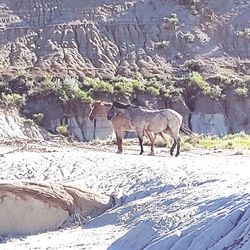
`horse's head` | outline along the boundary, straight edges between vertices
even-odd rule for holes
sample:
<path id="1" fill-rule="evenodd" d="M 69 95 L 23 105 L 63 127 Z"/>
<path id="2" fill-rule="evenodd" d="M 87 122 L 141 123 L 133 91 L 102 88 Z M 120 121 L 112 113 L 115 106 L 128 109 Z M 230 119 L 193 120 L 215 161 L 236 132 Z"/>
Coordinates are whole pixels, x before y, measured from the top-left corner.
<path id="1" fill-rule="evenodd" d="M 124 117 L 124 112 L 128 109 L 132 107 L 136 107 L 130 104 L 125 104 L 121 102 L 117 101 L 114 101 L 111 108 L 108 112 L 107 115 L 107 119 L 110 120 L 115 116 L 119 115 L 123 115 Z"/>
<path id="2" fill-rule="evenodd" d="M 95 101 L 91 106 L 91 111 L 89 115 L 89 119 L 92 121 L 98 117 L 106 117 L 107 115 L 107 106 L 111 107 L 110 106 L 112 105 L 101 101 Z"/>
<path id="3" fill-rule="evenodd" d="M 109 110 L 107 114 L 107 118 L 108 120 L 112 120 L 113 117 L 116 116 L 117 112 L 117 110 L 114 106 L 113 104 L 110 110 Z"/>

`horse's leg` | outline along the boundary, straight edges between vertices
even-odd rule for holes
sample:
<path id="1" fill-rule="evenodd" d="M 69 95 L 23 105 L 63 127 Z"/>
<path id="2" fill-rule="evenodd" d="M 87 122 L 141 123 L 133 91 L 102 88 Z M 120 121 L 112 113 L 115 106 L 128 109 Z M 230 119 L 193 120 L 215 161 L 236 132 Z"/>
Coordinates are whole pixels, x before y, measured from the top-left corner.
<path id="1" fill-rule="evenodd" d="M 154 151 L 154 147 L 156 135 L 151 132 L 150 132 L 146 130 L 146 133 L 149 139 L 150 139 L 151 145 L 151 153 L 150 151 L 149 155 L 155 155 Z"/>
<path id="2" fill-rule="evenodd" d="M 167 147 L 168 145 L 169 147 L 169 143 L 163 132 L 160 132 L 159 134 L 164 141 L 165 141 Z"/>
<path id="3" fill-rule="evenodd" d="M 116 153 L 122 153 L 123 151 L 122 145 L 122 141 L 123 131 L 119 130 L 116 130 L 115 132 L 116 136 L 117 144 L 118 149 Z"/>
<path id="4" fill-rule="evenodd" d="M 173 139 L 174 141 L 170 149 L 170 155 L 173 156 L 173 152 L 175 148 L 175 147 L 177 144 L 176 138 L 175 137 L 172 131 L 173 130 L 169 130 L 169 134 Z"/>
<path id="5" fill-rule="evenodd" d="M 179 155 L 180 151 L 180 139 L 179 134 L 180 126 L 175 126 L 177 127 L 173 127 L 171 128 L 170 126 L 170 130 L 169 133 L 174 140 L 174 142 L 170 150 L 170 154 L 172 157 L 176 144 L 177 146 L 177 151 L 175 156 L 177 157 Z"/>
<path id="6" fill-rule="evenodd" d="M 174 139 L 174 142 L 170 150 L 170 155 L 173 156 L 173 152 L 177 144 L 176 139 Z"/>
<path id="7" fill-rule="evenodd" d="M 175 157 L 177 157 L 180 153 L 180 138 L 178 135 L 177 142 L 177 151 Z"/>
<path id="8" fill-rule="evenodd" d="M 142 128 L 136 128 L 136 132 L 138 137 L 139 143 L 141 149 L 140 154 L 143 154 L 144 150 L 143 149 L 143 135 L 144 129 Z"/>

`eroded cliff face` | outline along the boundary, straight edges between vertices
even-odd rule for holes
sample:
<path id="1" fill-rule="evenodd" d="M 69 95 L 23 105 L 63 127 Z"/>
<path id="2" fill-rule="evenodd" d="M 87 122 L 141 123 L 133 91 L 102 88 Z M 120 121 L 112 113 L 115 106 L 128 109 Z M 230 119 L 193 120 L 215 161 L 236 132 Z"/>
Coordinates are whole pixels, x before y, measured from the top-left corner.
<path id="1" fill-rule="evenodd" d="M 27 69 L 36 74 L 44 75 L 45 72 L 59 76 L 70 75 L 97 77 L 104 79 L 111 79 L 116 76 L 152 78 L 167 81 L 174 77 L 182 77 L 185 63 L 189 60 L 194 59 L 203 65 L 202 74 L 208 78 L 220 73 L 232 73 L 240 77 L 250 75 L 250 42 L 249 35 L 239 35 L 240 32 L 249 27 L 250 3 L 246 0 L 199 1 L 192 4 L 192 0 L 132 0 L 122 1 L 108 0 L 104 1 L 58 0 L 0 0 L 0 69 L 1 73 L 14 71 L 20 69 Z M 213 133 L 222 135 L 231 132 L 245 131 L 250 132 L 250 124 L 248 117 L 248 98 L 242 99 L 230 93 L 227 98 L 219 102 L 203 96 L 195 96 L 193 104 L 189 105 L 189 97 L 164 101 L 158 100 L 154 107 L 171 107 L 182 113 L 186 121 L 199 132 Z M 144 104 L 145 100 L 139 97 L 135 100 L 140 104 Z M 79 124 L 84 121 L 79 121 L 79 114 L 72 118 Z M 204 126 L 209 123 L 205 131 Z"/>
<path id="2" fill-rule="evenodd" d="M 94 76 L 111 77 L 116 74 L 134 77 L 137 72 L 145 77 L 165 76 L 176 70 L 176 65 L 188 59 L 198 57 L 215 58 L 226 55 L 243 59 L 250 57 L 249 46 L 249 39 L 237 36 L 237 32 L 246 28 L 249 24 L 250 5 L 248 1 L 237 1 L 229 0 L 217 1 L 213 0 L 206 4 L 201 1 L 200 5 L 191 7 L 190 1 L 158 0 L 154 1 L 146 0 L 115 1 L 45 0 L 30 1 L 20 0 L 0 0 L 0 60 L 5 70 L 12 67 L 19 68 L 31 68 L 38 71 L 48 70 L 57 73 L 69 72 Z"/>

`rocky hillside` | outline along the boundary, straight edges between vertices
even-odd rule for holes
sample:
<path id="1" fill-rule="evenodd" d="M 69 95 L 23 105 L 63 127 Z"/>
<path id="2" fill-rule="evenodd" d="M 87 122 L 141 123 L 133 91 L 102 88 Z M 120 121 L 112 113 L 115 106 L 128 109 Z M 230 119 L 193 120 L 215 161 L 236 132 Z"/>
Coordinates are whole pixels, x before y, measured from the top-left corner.
<path id="1" fill-rule="evenodd" d="M 173 107 L 183 114 L 191 127 L 197 132 L 223 135 L 228 133 L 243 131 L 250 133 L 250 124 L 248 112 L 250 105 L 248 97 L 250 78 L 250 0 L 212 0 L 208 1 L 202 0 L 129 0 L 125 1 L 113 0 L 94 1 L 68 0 L 0 0 L 0 69 L 1 75 L 5 76 L 22 74 L 22 70 L 28 71 L 34 75 L 56 75 L 63 78 L 66 74 L 83 79 L 87 77 L 103 79 L 109 81 L 120 76 L 128 78 L 147 79 L 154 79 L 159 86 L 164 86 L 168 94 L 163 95 L 164 99 L 153 100 L 156 108 Z M 171 88 L 180 89 L 178 97 L 169 94 Z M 135 101 L 140 104 L 145 103 L 145 95 Z"/>
<path id="2" fill-rule="evenodd" d="M 170 0 L 166 1 L 160 0 L 129 0 L 125 1 L 111 0 L 96 1 L 40 0 L 35 1 L 15 0 L 0 0 L 0 60 L 2 69 L 21 68 L 31 68 L 36 71 L 42 71 L 46 70 L 59 73 L 70 71 L 74 73 L 106 77 L 110 78 L 115 75 L 134 76 L 138 73 L 146 77 L 153 77 L 158 76 L 163 78 L 179 69 L 177 65 L 182 65 L 187 59 L 198 58 L 206 61 L 207 65 L 211 70 L 222 67 L 230 66 L 239 68 L 244 73 L 249 65 L 250 50 L 249 45 L 249 25 L 250 3 L 246 0 L 198 1 L 186 0 Z M 213 65 L 216 59 L 217 65 Z"/>

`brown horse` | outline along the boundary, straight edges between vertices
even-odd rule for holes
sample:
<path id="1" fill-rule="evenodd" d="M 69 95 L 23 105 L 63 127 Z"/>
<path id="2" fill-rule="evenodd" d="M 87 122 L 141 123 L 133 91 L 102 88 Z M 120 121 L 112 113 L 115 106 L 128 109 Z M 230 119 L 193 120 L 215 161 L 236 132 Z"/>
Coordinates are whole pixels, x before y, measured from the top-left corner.
<path id="1" fill-rule="evenodd" d="M 117 153 L 122 153 L 123 151 L 122 142 L 123 136 L 123 132 L 126 131 L 131 132 L 135 132 L 134 128 L 131 125 L 130 121 L 123 116 L 121 115 L 117 115 L 113 117 L 111 121 L 112 127 L 115 132 L 117 142 L 117 146 L 118 148 Z M 92 105 L 92 107 L 91 111 L 89 115 L 89 118 L 92 122 L 95 118 L 99 117 L 103 117 L 107 118 L 107 114 L 110 109 L 111 109 L 113 103 L 109 103 L 100 101 L 95 101 Z M 150 155 L 154 155 L 154 143 L 156 135 L 146 130 L 144 131 L 149 138 L 151 143 L 151 150 Z M 161 132 L 160 131 L 160 135 L 167 144 L 168 142 L 163 133 Z"/>
<path id="2" fill-rule="evenodd" d="M 171 109 L 154 110 L 150 110 L 143 107 L 126 104 L 116 101 L 114 101 L 112 107 L 108 112 L 107 119 L 110 120 L 115 116 L 120 115 L 129 120 L 130 124 L 137 133 L 141 149 L 140 155 L 143 153 L 143 134 L 145 130 L 148 134 L 166 132 L 173 138 L 174 142 L 170 150 L 170 154 L 172 155 L 175 148 L 177 145 L 177 151 L 175 156 L 178 156 L 180 152 L 180 138 L 179 134 L 181 129 L 185 133 L 190 135 L 192 132 L 183 122 L 183 117 L 177 112 Z M 152 144 L 154 144 L 154 139 L 153 137 L 150 139 Z"/>

